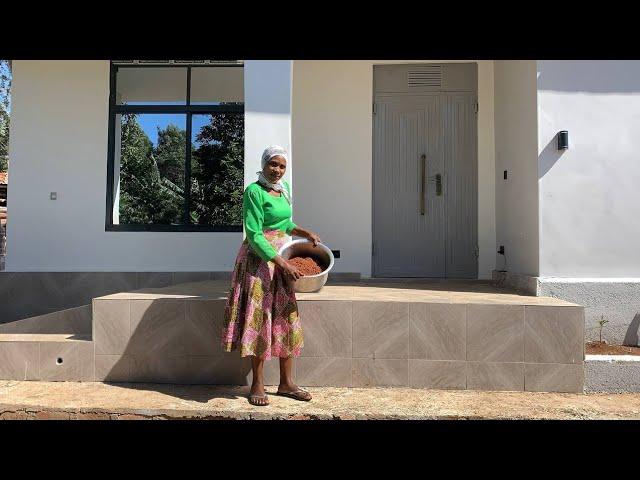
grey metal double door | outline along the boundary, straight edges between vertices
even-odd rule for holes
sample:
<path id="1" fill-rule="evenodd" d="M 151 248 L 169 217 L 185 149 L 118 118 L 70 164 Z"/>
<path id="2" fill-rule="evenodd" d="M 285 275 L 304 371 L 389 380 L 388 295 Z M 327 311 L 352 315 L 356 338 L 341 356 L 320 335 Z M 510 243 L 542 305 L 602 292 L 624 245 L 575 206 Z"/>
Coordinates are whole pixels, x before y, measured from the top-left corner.
<path id="1" fill-rule="evenodd" d="M 451 93 L 438 92 L 415 94 L 376 94 L 374 106 L 373 189 L 373 275 L 380 277 L 412 277 L 477 278 L 477 125 L 476 94 L 471 92 Z"/>

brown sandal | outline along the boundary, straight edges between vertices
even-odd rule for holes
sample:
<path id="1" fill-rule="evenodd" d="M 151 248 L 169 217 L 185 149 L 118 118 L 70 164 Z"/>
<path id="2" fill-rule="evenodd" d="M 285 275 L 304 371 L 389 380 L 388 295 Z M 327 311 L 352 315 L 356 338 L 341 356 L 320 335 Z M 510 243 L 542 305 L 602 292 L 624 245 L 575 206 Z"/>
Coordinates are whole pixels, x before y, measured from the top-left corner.
<path id="1" fill-rule="evenodd" d="M 265 394 L 251 394 L 253 395 L 249 395 L 248 400 L 251 405 L 258 406 L 265 406 L 269 405 L 268 396 Z M 265 399 L 268 401 L 265 403 L 256 403 L 256 399 Z"/>
<path id="2" fill-rule="evenodd" d="M 309 392 L 302 389 L 298 388 L 298 390 L 291 392 L 285 392 L 277 391 L 277 395 L 286 397 L 302 401 L 310 401 L 312 398 Z"/>

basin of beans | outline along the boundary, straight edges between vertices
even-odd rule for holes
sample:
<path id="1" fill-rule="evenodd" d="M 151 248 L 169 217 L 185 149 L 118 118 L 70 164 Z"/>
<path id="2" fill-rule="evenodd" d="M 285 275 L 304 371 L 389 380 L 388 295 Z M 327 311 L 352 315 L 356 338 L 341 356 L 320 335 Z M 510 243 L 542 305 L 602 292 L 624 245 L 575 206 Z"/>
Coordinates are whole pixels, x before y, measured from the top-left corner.
<path id="1" fill-rule="evenodd" d="M 313 257 L 299 257 L 294 257 L 288 261 L 297 268 L 303 276 L 307 276 L 320 274 L 324 270 Z"/>

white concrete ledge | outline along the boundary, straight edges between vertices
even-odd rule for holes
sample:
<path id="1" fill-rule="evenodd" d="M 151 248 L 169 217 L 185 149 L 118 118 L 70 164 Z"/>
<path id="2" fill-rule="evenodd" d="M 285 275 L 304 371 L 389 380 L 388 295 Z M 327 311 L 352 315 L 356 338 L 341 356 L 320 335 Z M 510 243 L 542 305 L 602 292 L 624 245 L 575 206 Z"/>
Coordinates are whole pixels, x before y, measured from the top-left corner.
<path id="1" fill-rule="evenodd" d="M 640 278 L 636 277 L 564 277 L 549 277 L 541 276 L 539 277 L 535 277 L 539 283 L 633 283 L 640 284 Z"/>
<path id="2" fill-rule="evenodd" d="M 585 355 L 585 361 L 596 361 L 613 362 L 617 361 L 624 362 L 640 362 L 640 355 Z"/>

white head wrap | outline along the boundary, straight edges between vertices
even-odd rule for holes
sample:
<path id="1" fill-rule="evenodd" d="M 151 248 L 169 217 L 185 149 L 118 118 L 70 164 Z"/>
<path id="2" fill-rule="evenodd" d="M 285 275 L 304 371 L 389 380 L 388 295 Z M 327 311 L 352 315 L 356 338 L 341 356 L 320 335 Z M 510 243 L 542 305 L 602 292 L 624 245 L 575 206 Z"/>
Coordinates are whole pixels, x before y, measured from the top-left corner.
<path id="1" fill-rule="evenodd" d="M 262 171 L 258 171 L 258 183 L 266 187 L 272 189 L 281 193 L 291 205 L 291 199 L 289 194 L 280 181 L 272 183 L 265 177 Z M 281 156 L 288 161 L 288 155 L 286 150 L 282 147 L 275 145 L 266 148 L 262 154 L 261 163 L 262 170 L 270 159 L 275 156 Z"/>

